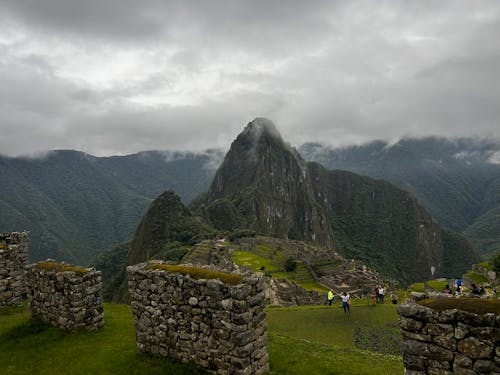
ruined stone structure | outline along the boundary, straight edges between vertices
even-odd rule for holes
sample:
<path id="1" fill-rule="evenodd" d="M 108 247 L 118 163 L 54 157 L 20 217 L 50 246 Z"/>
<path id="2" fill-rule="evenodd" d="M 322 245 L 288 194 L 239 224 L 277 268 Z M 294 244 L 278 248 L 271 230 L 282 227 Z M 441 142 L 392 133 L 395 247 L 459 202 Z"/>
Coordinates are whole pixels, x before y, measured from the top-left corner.
<path id="1" fill-rule="evenodd" d="M 438 374 L 447 375 L 500 374 L 500 316 L 492 313 L 480 315 L 454 309 L 440 312 L 413 302 L 409 302 L 398 306 L 398 311 L 403 338 L 402 353 L 406 374 L 411 375 Z"/>
<path id="2" fill-rule="evenodd" d="M 27 272 L 26 276 L 28 296 L 32 316 L 37 319 L 63 329 L 72 330 L 78 329 L 97 330 L 104 325 L 104 315 L 102 302 L 102 294 L 101 271 L 69 265 L 49 260 L 27 266 Z"/>
<path id="3" fill-rule="evenodd" d="M 0 306 L 17 305 L 21 303 L 23 293 L 25 293 L 25 267 L 27 263 L 28 255 L 28 236 L 27 232 L 12 232 L 8 233 L 0 233 Z"/>
<path id="4" fill-rule="evenodd" d="M 132 311 L 135 319 L 137 346 L 141 352 L 176 358 L 184 362 L 192 362 L 222 374 L 261 374 L 269 371 L 267 330 L 265 319 L 265 282 L 263 276 L 256 274 L 242 274 L 222 272 L 212 266 L 169 265 L 161 262 L 150 262 L 128 267 L 129 287 Z"/>
<path id="5" fill-rule="evenodd" d="M 266 289 L 266 297 L 270 305 L 287 307 L 291 306 L 312 305 L 321 305 L 326 303 L 326 293 L 321 293 L 311 290 L 307 290 L 301 287 L 294 282 L 285 278 L 275 278 L 269 277 L 268 282 L 268 286 Z"/>

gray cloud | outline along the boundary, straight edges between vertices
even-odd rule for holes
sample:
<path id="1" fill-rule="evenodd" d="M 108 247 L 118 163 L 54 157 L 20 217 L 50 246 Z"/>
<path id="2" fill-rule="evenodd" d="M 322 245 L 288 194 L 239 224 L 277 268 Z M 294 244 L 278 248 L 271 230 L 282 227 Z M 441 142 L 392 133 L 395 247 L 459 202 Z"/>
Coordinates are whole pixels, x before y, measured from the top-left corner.
<path id="1" fill-rule="evenodd" d="M 55 148 L 73 148 L 100 155 L 129 153 L 149 149 L 201 150 L 212 147 L 227 147 L 248 122 L 259 116 L 270 117 L 282 133 L 284 140 L 297 144 L 306 141 L 320 141 L 337 145 L 380 139 L 427 135 L 500 137 L 500 44 L 500 3 L 493 1 L 382 1 L 375 5 L 369 1 L 303 2 L 236 1 L 232 0 L 207 2 L 107 0 L 8 0 L 0 4 L 0 153 L 16 155 Z"/>

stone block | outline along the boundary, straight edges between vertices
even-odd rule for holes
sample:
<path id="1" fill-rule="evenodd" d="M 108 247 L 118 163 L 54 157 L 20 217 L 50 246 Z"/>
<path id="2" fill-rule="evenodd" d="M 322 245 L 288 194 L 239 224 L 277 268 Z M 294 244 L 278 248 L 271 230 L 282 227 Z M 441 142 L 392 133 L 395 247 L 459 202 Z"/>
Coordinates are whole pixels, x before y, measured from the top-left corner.
<path id="1" fill-rule="evenodd" d="M 437 345 L 426 343 L 414 340 L 408 339 L 403 341 L 402 346 L 402 352 L 407 353 L 412 355 L 421 356 L 430 359 L 442 361 L 448 361 L 453 359 L 453 352 Z"/>
<path id="2" fill-rule="evenodd" d="M 490 373 L 496 372 L 500 370 L 498 366 L 496 365 L 494 361 L 483 359 L 479 359 L 474 362 L 473 366 L 473 370 L 477 372 L 484 373 Z"/>
<path id="3" fill-rule="evenodd" d="M 427 365 L 425 359 L 419 356 L 405 353 L 403 353 L 403 362 L 406 369 L 411 370 L 418 370 L 425 371 L 427 367 Z"/>
<path id="4" fill-rule="evenodd" d="M 424 331 L 422 332 L 427 333 L 433 336 L 439 336 L 450 337 L 450 338 L 454 336 L 454 329 L 452 325 L 450 324 L 436 324 L 430 323 L 425 326 Z"/>
<path id="5" fill-rule="evenodd" d="M 461 367 L 455 364 L 453 368 L 453 373 L 456 375 L 476 375 L 476 372 L 471 369 Z"/>
<path id="6" fill-rule="evenodd" d="M 420 321 L 409 318 L 404 317 L 400 317 L 399 320 L 400 327 L 404 330 L 408 331 L 412 331 L 417 332 L 415 331 L 420 331 L 424 325 L 425 324 Z"/>
<path id="7" fill-rule="evenodd" d="M 461 367 L 466 368 L 472 368 L 472 363 L 473 363 L 472 359 L 462 354 L 458 353 L 455 356 L 455 358 L 454 363 Z"/>
<path id="8" fill-rule="evenodd" d="M 473 359 L 478 358 L 489 358 L 492 354 L 494 350 L 494 347 L 474 337 L 469 337 L 458 342 L 457 348 L 459 352 Z"/>

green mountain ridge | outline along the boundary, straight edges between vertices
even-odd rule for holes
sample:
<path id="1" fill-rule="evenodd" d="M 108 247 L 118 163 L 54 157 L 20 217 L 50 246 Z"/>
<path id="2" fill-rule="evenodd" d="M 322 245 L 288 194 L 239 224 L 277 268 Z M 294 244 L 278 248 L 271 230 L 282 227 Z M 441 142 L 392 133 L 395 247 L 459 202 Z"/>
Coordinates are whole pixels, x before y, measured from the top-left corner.
<path id="1" fill-rule="evenodd" d="M 500 143 L 492 141 L 471 138 L 449 139 L 433 137 L 419 139 L 407 138 L 391 144 L 381 141 L 376 141 L 361 145 L 338 148 L 312 143 L 302 145 L 299 150 L 306 160 L 319 162 L 329 170 L 342 169 L 374 178 L 386 180 L 405 190 L 412 192 L 440 224 L 451 230 L 460 232 L 467 236 L 481 253 L 486 254 L 500 249 L 500 229 L 498 225 L 498 208 L 500 204 L 500 165 L 497 160 L 500 153 Z"/>
<path id="2" fill-rule="evenodd" d="M 0 156 L 0 227 L 3 231 L 30 230 L 30 261 L 51 258 L 84 265 L 95 255 L 116 245 L 130 240 L 140 219 L 153 199 L 168 188 L 178 193 L 185 204 L 202 192 L 208 190 L 216 168 L 223 156 L 221 151 L 214 150 L 203 153 L 188 153 L 149 151 L 127 156 L 97 157 L 75 151 L 61 150 L 36 158 Z M 299 150 L 304 159 L 318 161 L 329 169 L 343 169 L 375 178 L 387 180 L 405 190 L 411 191 L 441 225 L 466 235 L 484 255 L 500 249 L 499 209 L 500 193 L 500 166 L 494 163 L 498 158 L 500 148 L 497 143 L 472 139 L 451 140 L 440 138 L 407 139 L 391 145 L 380 141 L 358 146 L 335 149 L 315 144 L 302 145 Z M 222 199 L 211 207 L 212 217 L 220 219 L 216 226 L 224 229 L 242 226 L 231 202 Z M 247 189 L 247 195 L 261 194 L 262 190 Z"/>
<path id="3" fill-rule="evenodd" d="M 19 158 L 0 157 L 0 173 L 2 180 L 0 187 L 0 228 L 5 231 L 11 231 L 27 229 L 30 233 L 30 260 L 34 261 L 49 258 L 85 265 L 96 254 L 115 245 L 129 240 L 146 209 L 153 199 L 166 189 L 175 189 L 185 201 L 189 201 L 206 188 L 213 175 L 213 169 L 221 158 L 220 151 L 209 151 L 200 154 L 150 151 L 126 156 L 96 157 L 77 151 L 62 150 L 51 152 L 41 158 Z"/>

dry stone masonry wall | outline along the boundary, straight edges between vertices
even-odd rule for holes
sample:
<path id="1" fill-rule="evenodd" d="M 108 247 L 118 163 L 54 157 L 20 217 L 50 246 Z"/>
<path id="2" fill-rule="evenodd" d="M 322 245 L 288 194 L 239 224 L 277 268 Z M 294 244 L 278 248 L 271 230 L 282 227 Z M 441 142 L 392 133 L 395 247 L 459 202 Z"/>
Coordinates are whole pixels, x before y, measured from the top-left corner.
<path id="1" fill-rule="evenodd" d="M 140 351 L 175 358 L 185 362 L 192 362 L 221 374 L 261 374 L 269 371 L 267 331 L 265 317 L 265 281 L 263 276 L 258 274 L 247 274 L 225 273 L 225 275 L 240 277 L 239 282 L 234 285 L 205 275 L 201 276 L 173 270 L 155 269 L 166 265 L 160 262 L 139 264 L 128 268 L 129 286 L 133 314 L 135 319 L 137 346 Z M 209 273 L 221 271 L 211 266 L 179 266 L 191 270 L 201 270 Z"/>
<path id="2" fill-rule="evenodd" d="M 25 269 L 28 257 L 28 234 L 25 232 L 11 232 L 9 233 L 0 233 L 0 306 L 17 305 L 21 303 L 23 293 L 25 293 Z"/>
<path id="3" fill-rule="evenodd" d="M 69 330 L 83 329 L 90 330 L 97 330 L 104 325 L 104 315 L 103 310 L 101 272 L 91 269 L 73 266 L 48 260 L 27 266 L 27 272 L 26 276 L 28 296 L 32 317 L 57 327 Z"/>
<path id="4" fill-rule="evenodd" d="M 438 311 L 410 302 L 399 306 L 398 310 L 400 325 L 403 337 L 402 352 L 406 375 L 419 375 L 430 374 L 449 375 L 500 374 L 500 316 L 492 313 L 480 315 L 463 311 L 453 310 Z"/>

